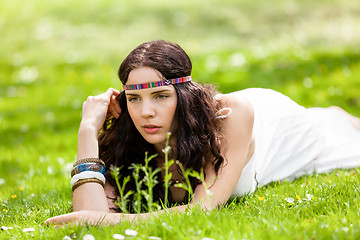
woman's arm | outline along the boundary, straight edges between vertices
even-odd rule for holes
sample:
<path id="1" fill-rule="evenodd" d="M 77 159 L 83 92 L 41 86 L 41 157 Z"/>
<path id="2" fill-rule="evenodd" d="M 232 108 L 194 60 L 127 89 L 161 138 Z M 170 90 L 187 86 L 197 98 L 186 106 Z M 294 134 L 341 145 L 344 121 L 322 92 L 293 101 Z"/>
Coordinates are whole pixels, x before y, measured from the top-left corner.
<path id="1" fill-rule="evenodd" d="M 208 186 L 211 193 L 207 192 L 203 184 L 201 184 L 195 189 L 192 203 L 200 202 L 202 207 L 209 209 L 225 204 L 230 197 L 239 179 L 243 169 L 253 153 L 253 149 L 250 149 L 250 145 L 252 141 L 252 133 L 254 121 L 254 112 L 251 103 L 236 92 L 226 95 L 222 95 L 221 100 L 225 102 L 227 107 L 231 108 L 232 112 L 224 121 L 224 134 L 225 144 L 222 145 L 223 149 L 221 149 L 225 160 L 217 175 L 216 174 L 212 166 L 208 166 L 205 170 L 206 174 L 206 185 Z"/>
<path id="2" fill-rule="evenodd" d="M 107 212 L 109 208 L 103 186 L 98 183 L 89 182 L 82 185 L 76 188 L 73 193 L 73 211 L 86 210 L 91 210 L 98 211 Z M 79 130 L 78 137 L 78 152 L 77 159 L 88 158 L 99 158 L 98 149 L 98 143 L 97 134 L 96 130 L 86 126 L 81 126 Z"/>
<path id="3" fill-rule="evenodd" d="M 206 209 L 210 209 L 223 204 L 229 199 L 240 177 L 242 170 L 246 164 L 248 159 L 249 149 L 252 138 L 252 131 L 254 120 L 254 115 L 252 105 L 245 99 L 235 94 L 231 94 L 226 97 L 224 96 L 227 106 L 232 109 L 232 114 L 224 120 L 224 137 L 226 140 L 226 147 L 222 150 L 224 153 L 225 161 L 217 176 L 214 170 L 210 165 L 205 169 L 206 173 L 206 185 L 210 187 L 211 195 L 206 189 L 202 183 L 195 189 L 193 198 L 190 204 L 174 207 L 168 209 L 150 213 L 134 214 L 110 213 L 109 206 L 106 202 L 106 196 L 103 188 L 98 184 L 99 189 L 89 184 L 84 184 L 85 186 L 80 186 L 77 192 L 77 196 L 74 195 L 74 207 L 76 200 L 78 208 L 74 208 L 75 212 L 54 217 L 47 220 L 45 224 L 64 224 L 69 222 L 80 223 L 85 222 L 93 224 L 115 224 L 119 223 L 123 220 L 130 220 L 130 221 L 147 218 L 151 215 L 156 215 L 170 211 L 183 212 L 188 208 L 196 204 L 200 204 L 200 206 Z M 101 204 L 95 203 L 90 199 L 85 208 L 83 205 L 86 201 L 86 197 L 90 198 L 96 194 L 100 194 Z"/>
<path id="4" fill-rule="evenodd" d="M 123 221 L 136 221 L 141 219 L 145 219 L 151 216 L 157 216 L 165 212 L 183 212 L 192 205 L 189 205 L 183 205 L 170 208 L 166 210 L 162 210 L 154 212 L 137 214 L 115 213 L 104 212 L 100 211 L 82 210 L 75 212 L 70 213 L 57 216 L 50 218 L 45 221 L 45 224 L 49 225 L 52 224 L 57 225 L 61 225 L 70 223 L 75 225 L 79 224 L 104 225 L 113 225 L 121 223 Z"/>
<path id="5" fill-rule="evenodd" d="M 120 92 L 111 88 L 104 93 L 94 97 L 88 97 L 83 105 L 82 118 L 78 134 L 78 144 L 77 159 L 90 158 L 99 158 L 98 141 L 98 134 L 104 123 L 106 117 L 109 113 L 118 118 L 121 111 L 119 106 L 115 99 Z M 109 208 L 104 190 L 104 189 L 100 184 L 89 182 L 77 187 L 73 193 L 73 211 L 90 210 L 108 212 Z"/>

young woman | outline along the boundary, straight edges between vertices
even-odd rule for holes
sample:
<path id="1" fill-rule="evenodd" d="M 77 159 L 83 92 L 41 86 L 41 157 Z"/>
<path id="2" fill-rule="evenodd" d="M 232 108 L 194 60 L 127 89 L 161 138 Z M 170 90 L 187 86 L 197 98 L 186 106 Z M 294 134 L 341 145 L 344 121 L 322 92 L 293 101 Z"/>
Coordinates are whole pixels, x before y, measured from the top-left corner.
<path id="1" fill-rule="evenodd" d="M 273 181 L 289 178 L 294 178 L 306 173 L 327 171 L 337 168 L 352 168 L 360 165 L 360 120 L 337 107 L 306 109 L 280 93 L 267 89 L 248 89 L 228 94 L 217 93 L 211 87 L 198 84 L 192 81 L 191 76 L 192 64 L 187 54 L 176 44 L 159 40 L 142 44 L 127 56 L 121 65 L 118 74 L 125 90 L 120 92 L 112 88 L 100 95 L 88 98 L 83 105 L 83 112 L 78 137 L 78 159 L 72 172 L 73 200 L 73 212 L 48 219 L 46 224 L 64 224 L 70 222 L 81 222 L 111 224 L 119 223 L 124 219 L 137 219 L 160 213 L 160 211 L 150 213 L 132 214 L 121 213 L 114 202 L 120 195 L 115 182 L 108 170 L 113 165 L 120 168 L 121 180 L 133 174 L 128 168 L 134 163 L 144 163 L 145 151 L 148 155 L 157 154 L 156 158 L 149 163 L 152 169 L 161 168 L 158 178 L 159 183 L 153 189 L 154 201 L 164 201 L 164 150 L 168 132 L 171 132 L 169 159 L 175 159 L 186 169 L 193 169 L 198 172 L 204 171 L 206 184 L 210 192 L 195 178 L 190 178 L 194 193 L 189 203 L 187 193 L 181 188 L 170 185 L 169 202 L 179 204 L 170 208 L 165 211 L 184 211 L 187 207 L 198 204 L 206 210 L 222 205 L 232 196 L 239 196 L 253 191 L 258 187 Z M 169 170 L 172 174 L 172 182 L 185 182 L 177 164 L 173 164 Z M 135 182 L 131 179 L 124 191 L 136 190 Z M 130 205 L 129 211 L 134 212 Z"/>

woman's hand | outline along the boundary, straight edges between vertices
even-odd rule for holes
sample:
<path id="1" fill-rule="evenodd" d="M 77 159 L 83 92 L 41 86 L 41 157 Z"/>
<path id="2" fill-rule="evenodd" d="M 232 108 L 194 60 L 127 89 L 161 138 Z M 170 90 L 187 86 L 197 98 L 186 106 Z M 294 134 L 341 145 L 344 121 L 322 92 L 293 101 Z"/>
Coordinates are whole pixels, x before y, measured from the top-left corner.
<path id="1" fill-rule="evenodd" d="M 95 96 L 89 96 L 83 104 L 82 117 L 81 126 L 95 129 L 98 133 L 102 127 L 107 116 L 110 114 L 117 118 L 120 116 L 121 112 L 120 106 L 116 100 L 116 98 L 120 93 L 119 91 L 112 88 L 109 88 L 105 93 Z"/>
<path id="2" fill-rule="evenodd" d="M 57 216 L 47 219 L 45 222 L 46 225 L 56 225 L 54 226 L 61 225 L 69 224 L 80 225 L 84 225 L 88 224 L 91 225 L 102 225 L 115 224 L 117 223 L 110 221 L 112 213 L 107 213 L 98 211 L 94 211 L 82 210 L 80 211 L 74 212 Z"/>

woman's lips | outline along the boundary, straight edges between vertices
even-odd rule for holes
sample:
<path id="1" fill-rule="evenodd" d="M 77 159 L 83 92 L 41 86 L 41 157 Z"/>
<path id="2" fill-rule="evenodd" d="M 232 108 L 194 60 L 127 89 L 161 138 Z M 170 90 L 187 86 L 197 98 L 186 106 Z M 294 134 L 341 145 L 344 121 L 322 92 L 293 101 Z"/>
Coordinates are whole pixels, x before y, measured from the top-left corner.
<path id="1" fill-rule="evenodd" d="M 159 131 L 160 129 L 160 127 L 155 125 L 146 125 L 144 126 L 143 127 L 145 132 L 149 134 L 153 134 Z"/>

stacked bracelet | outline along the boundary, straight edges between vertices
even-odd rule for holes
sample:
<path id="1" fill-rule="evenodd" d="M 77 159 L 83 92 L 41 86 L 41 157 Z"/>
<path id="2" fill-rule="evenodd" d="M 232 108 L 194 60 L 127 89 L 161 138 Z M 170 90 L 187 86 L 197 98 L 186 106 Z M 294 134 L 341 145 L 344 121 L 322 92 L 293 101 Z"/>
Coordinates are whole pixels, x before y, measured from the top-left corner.
<path id="1" fill-rule="evenodd" d="M 99 164 L 100 163 L 82 163 L 78 165 L 77 165 L 72 169 L 71 173 L 71 177 L 72 177 L 76 174 L 86 171 L 90 171 L 99 172 L 105 175 L 105 170 L 104 166 Z"/>
<path id="2" fill-rule="evenodd" d="M 71 178 L 71 185 L 73 185 L 78 181 L 84 179 L 90 179 L 95 178 L 99 180 L 103 183 L 104 186 L 105 182 L 105 178 L 103 174 L 99 172 L 88 171 L 84 171 L 84 172 L 79 173 L 75 175 Z"/>
<path id="3" fill-rule="evenodd" d="M 97 183 L 103 185 L 102 183 L 103 182 L 95 178 L 89 178 L 87 179 L 82 179 L 78 181 L 73 185 L 72 186 L 72 191 L 73 191 L 78 187 L 86 183 Z"/>
<path id="4" fill-rule="evenodd" d="M 85 163 L 98 163 L 105 167 L 105 164 L 101 159 L 97 158 L 83 158 L 85 159 L 80 159 L 76 161 L 73 165 L 73 167 L 74 167 L 80 164 Z"/>
<path id="5" fill-rule="evenodd" d="M 71 182 L 73 192 L 77 187 L 78 187 L 86 183 L 92 182 L 101 184 L 103 187 L 105 184 L 105 164 L 101 159 L 95 158 L 84 158 L 86 159 L 81 159 L 76 161 L 73 166 L 75 166 L 74 167 L 71 172 L 71 177 L 72 175 Z"/>

